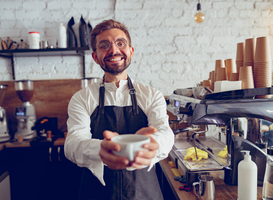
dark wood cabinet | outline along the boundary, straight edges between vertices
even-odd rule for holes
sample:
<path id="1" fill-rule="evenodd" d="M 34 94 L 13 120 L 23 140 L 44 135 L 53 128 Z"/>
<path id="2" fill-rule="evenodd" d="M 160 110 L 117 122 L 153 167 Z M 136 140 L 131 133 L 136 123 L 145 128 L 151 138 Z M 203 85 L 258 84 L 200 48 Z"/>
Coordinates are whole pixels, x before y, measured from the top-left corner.
<path id="1" fill-rule="evenodd" d="M 64 157 L 63 146 L 54 146 L 52 147 L 35 147 L 13 148 L 7 148 L 6 151 L 8 159 L 8 170 L 10 175 L 11 193 L 11 200 L 18 200 L 25 199 L 32 200 L 58 200 L 63 199 L 70 200 L 77 200 L 80 186 L 81 173 L 82 169 Z"/>

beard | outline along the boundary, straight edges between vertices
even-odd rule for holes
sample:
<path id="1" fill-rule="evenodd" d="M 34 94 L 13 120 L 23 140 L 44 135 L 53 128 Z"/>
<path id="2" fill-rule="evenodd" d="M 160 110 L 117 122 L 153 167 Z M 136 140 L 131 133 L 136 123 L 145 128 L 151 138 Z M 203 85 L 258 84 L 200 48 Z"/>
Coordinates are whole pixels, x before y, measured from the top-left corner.
<path id="1" fill-rule="evenodd" d="M 99 63 L 101 67 L 104 71 L 109 73 L 113 75 L 117 75 L 121 73 L 128 68 L 131 62 L 131 57 L 129 57 L 128 59 L 126 55 L 118 54 L 113 54 L 108 56 L 103 59 L 103 63 L 102 61 L 99 61 Z M 110 65 L 106 64 L 106 60 L 110 58 L 110 57 L 114 57 L 115 56 L 122 56 L 124 61 L 123 65 L 117 64 L 118 63 L 114 64 L 116 63 Z"/>

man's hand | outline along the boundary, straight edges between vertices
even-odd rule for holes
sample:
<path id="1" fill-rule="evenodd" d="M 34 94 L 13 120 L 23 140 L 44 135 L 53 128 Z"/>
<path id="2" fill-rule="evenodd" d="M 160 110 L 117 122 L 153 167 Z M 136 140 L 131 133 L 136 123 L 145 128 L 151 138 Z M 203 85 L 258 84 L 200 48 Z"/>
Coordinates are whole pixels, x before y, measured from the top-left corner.
<path id="1" fill-rule="evenodd" d="M 132 163 L 129 163 L 129 161 L 127 158 L 114 155 L 111 151 L 119 151 L 121 147 L 120 146 L 120 145 L 111 141 L 111 138 L 119 134 L 115 132 L 109 131 L 107 131 L 107 130 L 103 132 L 104 139 L 101 144 L 101 148 L 99 152 L 99 154 L 104 164 L 106 164 L 109 168 L 114 169 L 123 169 L 131 166 L 137 169 L 142 169 L 144 165 L 145 166 L 149 166 L 151 163 L 152 158 L 154 158 L 159 147 L 157 142 L 151 136 L 151 134 L 157 133 L 157 129 L 153 127 L 146 127 L 139 130 L 134 134 L 145 135 L 151 138 L 151 142 L 143 145 L 143 148 L 149 150 L 147 151 L 138 151 L 137 155 Z"/>
<path id="2" fill-rule="evenodd" d="M 146 144 L 143 145 L 143 148 L 149 150 L 147 151 L 139 151 L 133 162 L 132 161 L 131 166 L 138 169 L 142 169 L 144 165 L 145 166 L 149 166 L 151 164 L 151 160 L 156 156 L 157 150 L 159 147 L 158 143 L 156 141 L 151 135 L 157 132 L 157 129 L 151 126 L 149 127 L 142 128 L 134 134 L 145 135 L 149 137 L 150 137 L 151 141 L 150 143 Z"/>
<path id="3" fill-rule="evenodd" d="M 121 147 L 120 146 L 120 145 L 111 141 L 111 138 L 117 135 L 119 135 L 118 133 L 106 130 L 106 131 L 103 132 L 104 139 L 101 143 L 101 148 L 99 152 L 99 154 L 103 163 L 107 165 L 110 169 L 115 169 L 115 170 L 127 168 L 129 164 L 129 160 L 127 158 L 114 155 L 112 152 L 113 150 L 115 151 L 119 151 Z"/>

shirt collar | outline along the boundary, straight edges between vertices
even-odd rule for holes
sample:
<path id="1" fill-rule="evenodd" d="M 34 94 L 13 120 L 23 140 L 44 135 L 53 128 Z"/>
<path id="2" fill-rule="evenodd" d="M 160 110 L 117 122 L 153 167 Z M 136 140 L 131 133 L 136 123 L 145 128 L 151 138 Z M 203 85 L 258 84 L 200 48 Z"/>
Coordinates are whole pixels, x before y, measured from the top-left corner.
<path id="1" fill-rule="evenodd" d="M 117 88 L 116 84 L 114 82 L 108 83 L 104 83 L 106 89 L 111 90 L 118 90 L 116 89 L 122 90 L 122 91 L 128 88 L 128 81 L 126 80 L 120 80 L 119 87 L 120 88 Z"/>

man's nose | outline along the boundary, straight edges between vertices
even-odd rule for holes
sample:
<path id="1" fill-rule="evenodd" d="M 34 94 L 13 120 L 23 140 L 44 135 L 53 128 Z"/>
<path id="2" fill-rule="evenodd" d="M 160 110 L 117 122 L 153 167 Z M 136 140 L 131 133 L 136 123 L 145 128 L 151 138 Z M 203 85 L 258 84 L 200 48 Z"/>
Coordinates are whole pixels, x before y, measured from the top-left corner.
<path id="1" fill-rule="evenodd" d="M 112 53 L 119 52 L 120 52 L 120 50 L 113 41 L 110 45 L 109 52 L 114 52 Z"/>

